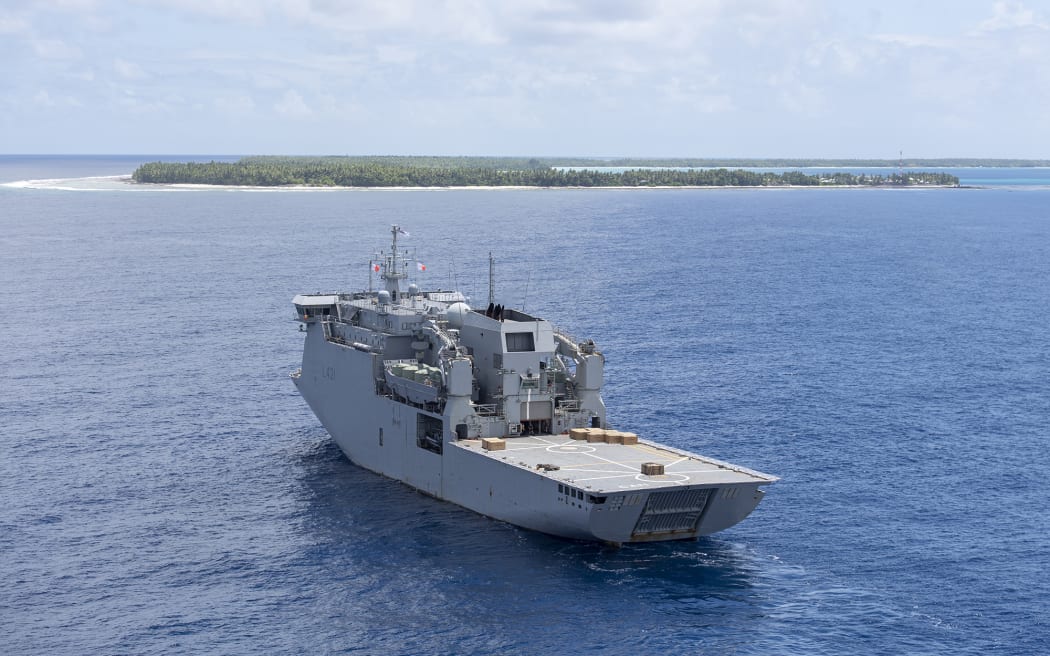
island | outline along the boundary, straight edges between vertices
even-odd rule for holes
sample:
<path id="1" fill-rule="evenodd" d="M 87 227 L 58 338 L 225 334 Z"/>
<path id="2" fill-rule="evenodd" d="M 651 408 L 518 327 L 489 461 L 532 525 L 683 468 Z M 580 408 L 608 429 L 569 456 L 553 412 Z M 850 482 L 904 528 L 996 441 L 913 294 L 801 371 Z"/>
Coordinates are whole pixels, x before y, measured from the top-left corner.
<path id="1" fill-rule="evenodd" d="M 386 187 L 709 187 L 860 186 L 959 186 L 959 178 L 946 173 L 903 170 L 902 166 L 883 173 L 855 173 L 840 171 L 805 173 L 799 170 L 765 171 L 708 165 L 709 160 L 658 160 L 551 158 L 401 156 L 336 156 L 314 157 L 250 156 L 231 162 L 151 162 L 140 165 L 131 176 L 136 183 L 277 187 L 282 186 L 381 188 Z M 755 168 L 763 167 L 762 160 L 747 160 Z"/>

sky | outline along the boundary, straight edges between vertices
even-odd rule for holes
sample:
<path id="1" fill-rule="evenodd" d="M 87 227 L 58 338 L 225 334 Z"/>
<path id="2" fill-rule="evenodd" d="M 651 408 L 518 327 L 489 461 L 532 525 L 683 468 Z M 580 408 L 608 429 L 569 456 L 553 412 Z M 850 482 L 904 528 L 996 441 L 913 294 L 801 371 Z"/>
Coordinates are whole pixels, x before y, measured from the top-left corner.
<path id="1" fill-rule="evenodd" d="M 860 158 L 933 157 L 1050 158 L 1050 2 L 979 0 L 560 0 L 0 0 L 0 153 L 136 154 L 501 155 L 620 157 L 779 157 Z"/>

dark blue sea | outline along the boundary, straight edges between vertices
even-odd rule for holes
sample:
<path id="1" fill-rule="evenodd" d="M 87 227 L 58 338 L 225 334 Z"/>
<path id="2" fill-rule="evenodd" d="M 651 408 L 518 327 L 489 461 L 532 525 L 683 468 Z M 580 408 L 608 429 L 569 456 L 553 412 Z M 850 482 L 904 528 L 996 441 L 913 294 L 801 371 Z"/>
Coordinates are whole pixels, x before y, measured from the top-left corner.
<path id="1" fill-rule="evenodd" d="M 1000 180 L 1031 176 L 1036 182 L 971 189 L 809 189 L 354 191 L 145 190 L 125 184 L 98 188 L 0 186 L 0 450 L 0 653 L 7 654 L 1025 654 L 1045 653 L 1050 640 L 1050 448 L 1050 170 L 1003 171 Z M 396 221 L 412 234 L 405 242 L 428 267 L 424 286 L 455 286 L 477 299 L 486 298 L 488 251 L 497 258 L 497 298 L 597 341 L 608 358 L 606 400 L 615 427 L 781 476 L 751 518 L 727 531 L 698 541 L 613 548 L 546 537 L 476 515 L 350 465 L 331 441 L 288 380 L 302 349 L 290 301 L 295 293 L 366 287 L 368 259 Z M 0 157 L 0 182 L 128 174 L 142 158 L 38 158 Z"/>

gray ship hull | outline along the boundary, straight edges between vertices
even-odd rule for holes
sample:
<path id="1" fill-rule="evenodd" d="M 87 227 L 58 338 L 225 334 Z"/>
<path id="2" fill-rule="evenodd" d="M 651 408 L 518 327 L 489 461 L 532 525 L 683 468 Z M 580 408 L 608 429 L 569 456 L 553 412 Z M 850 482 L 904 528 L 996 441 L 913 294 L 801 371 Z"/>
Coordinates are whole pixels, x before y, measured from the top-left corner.
<path id="1" fill-rule="evenodd" d="M 632 445 L 579 445 L 565 433 L 506 438 L 503 451 L 485 451 L 480 439 L 447 441 L 440 453 L 419 447 L 417 430 L 421 416 L 441 421 L 446 433 L 450 418 L 376 394 L 373 378 L 373 355 L 366 351 L 326 340 L 319 324 L 307 328 L 302 370 L 292 376 L 298 390 L 346 457 L 358 466 L 403 482 L 435 498 L 451 502 L 486 516 L 532 530 L 571 539 L 621 543 L 695 538 L 720 531 L 741 521 L 753 511 L 765 493 L 758 487 L 776 480 L 765 475 L 645 441 Z M 692 468 L 687 476 L 667 467 L 664 474 L 638 480 L 637 462 L 661 460 L 686 463 Z M 596 457 L 604 471 L 595 472 L 591 462 L 574 468 L 562 458 L 566 455 Z M 604 452 L 597 456 L 563 450 L 600 449 Z M 698 473 L 698 462 L 708 465 Z M 545 468 L 554 462 L 557 469 Z"/>
<path id="2" fill-rule="evenodd" d="M 601 394 L 605 359 L 592 340 L 577 341 L 544 320 L 490 301 L 488 308 L 471 308 L 459 292 L 421 290 L 414 284 L 401 288 L 408 278 L 408 254 L 397 248 L 401 228 L 392 225 L 392 249 L 373 258 L 371 271 L 381 273 L 384 289 L 349 293 L 298 295 L 292 300 L 304 339 L 302 367 L 291 375 L 300 393 L 345 455 L 359 466 L 400 481 L 434 497 L 519 526 L 566 538 L 620 543 L 693 538 L 722 530 L 744 519 L 763 498 L 762 486 L 778 480 L 772 476 L 649 441 L 609 427 Z"/>

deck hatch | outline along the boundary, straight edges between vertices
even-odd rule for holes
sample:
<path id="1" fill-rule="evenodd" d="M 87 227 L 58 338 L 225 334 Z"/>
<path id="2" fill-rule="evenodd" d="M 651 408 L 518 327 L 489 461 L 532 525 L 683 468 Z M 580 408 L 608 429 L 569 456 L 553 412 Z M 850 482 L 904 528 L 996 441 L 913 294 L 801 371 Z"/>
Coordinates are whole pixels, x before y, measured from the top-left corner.
<path id="1" fill-rule="evenodd" d="M 639 518 L 633 531 L 634 536 L 674 532 L 691 532 L 695 529 L 710 498 L 711 490 L 705 488 L 658 492 L 654 492 L 650 494 L 645 508 Z"/>

